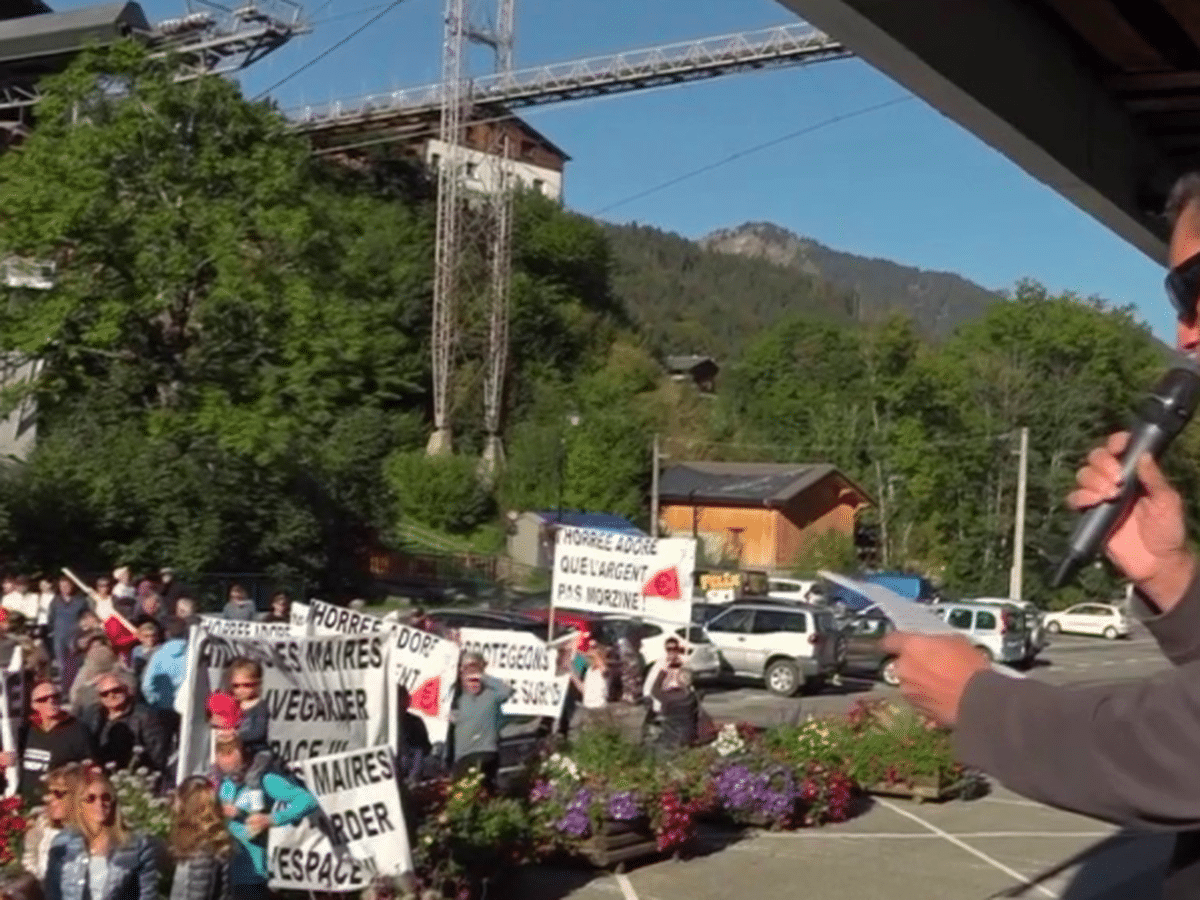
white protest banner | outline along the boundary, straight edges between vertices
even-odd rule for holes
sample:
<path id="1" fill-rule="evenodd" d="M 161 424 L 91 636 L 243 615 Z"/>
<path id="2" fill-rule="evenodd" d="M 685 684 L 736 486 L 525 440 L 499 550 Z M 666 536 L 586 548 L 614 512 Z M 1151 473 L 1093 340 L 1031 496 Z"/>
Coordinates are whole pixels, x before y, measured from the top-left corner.
<path id="1" fill-rule="evenodd" d="M 206 699 L 212 691 L 220 689 L 227 665 L 238 656 L 258 661 L 263 667 L 262 696 L 269 716 L 268 741 L 279 756 L 292 762 L 343 751 L 380 745 L 389 740 L 394 703 L 385 667 L 392 644 L 385 635 L 245 640 L 210 634 L 198 625 L 192 632 L 187 678 L 181 692 L 187 695 L 180 711 L 182 715 L 178 772 L 181 778 L 206 771 L 210 760 L 211 735 L 207 720 Z"/>
<path id="2" fill-rule="evenodd" d="M 561 608 L 642 617 L 673 624 L 690 625 L 696 543 L 692 538 L 655 538 L 605 530 L 563 527 L 556 531 L 551 605 Z"/>
<path id="3" fill-rule="evenodd" d="M 506 715 L 559 717 L 570 678 L 568 667 L 561 670 L 558 664 L 560 653 L 559 647 L 549 646 L 534 634 L 528 632 L 469 628 L 459 630 L 461 650 L 481 653 L 487 664 L 487 674 L 509 683 L 514 689 L 514 695 L 501 707 Z M 564 656 L 568 666 L 571 654 L 567 652 Z"/>
<path id="4" fill-rule="evenodd" d="M 410 697 L 409 710 L 424 719 L 430 740 L 435 743 L 444 741 L 448 731 L 450 705 L 456 680 L 460 649 L 451 641 L 402 623 L 385 623 L 389 638 L 388 672 L 391 683 L 406 688 Z M 393 745 L 397 745 L 399 720 L 394 715 L 390 721 Z"/>
<path id="5" fill-rule="evenodd" d="M 201 615 L 199 621 L 200 628 L 207 633 L 228 637 L 245 639 L 274 638 L 288 638 L 293 636 L 290 623 L 272 623 L 257 621 L 233 620 L 215 616 Z"/>
<path id="6" fill-rule="evenodd" d="M 410 845 L 390 749 L 380 747 L 307 759 L 291 766 L 293 773 L 317 799 L 322 811 L 291 827 L 273 828 L 267 833 L 271 889 L 350 892 L 364 890 L 375 876 L 397 876 L 413 870 Z"/>
<path id="7" fill-rule="evenodd" d="M 310 604 L 294 601 L 289 605 L 289 614 L 291 627 L 293 636 L 308 636 L 310 633 L 309 621 L 310 617 Z"/>
<path id="8" fill-rule="evenodd" d="M 315 599 L 310 604 L 309 624 L 314 634 L 349 634 L 380 633 L 388 636 L 388 668 L 390 683 L 405 688 L 411 697 L 409 710 L 424 719 L 431 742 L 443 741 L 448 731 L 449 708 L 457 675 L 459 648 L 453 642 L 403 623 L 390 622 L 372 614 L 354 611 Z M 398 719 L 393 715 L 389 721 L 390 734 L 396 746 Z"/>
<path id="9" fill-rule="evenodd" d="M 308 626 L 314 636 L 345 634 L 375 633 L 387 630 L 389 624 L 380 617 L 369 613 L 355 611 L 319 600 L 313 599 L 309 606 Z"/>

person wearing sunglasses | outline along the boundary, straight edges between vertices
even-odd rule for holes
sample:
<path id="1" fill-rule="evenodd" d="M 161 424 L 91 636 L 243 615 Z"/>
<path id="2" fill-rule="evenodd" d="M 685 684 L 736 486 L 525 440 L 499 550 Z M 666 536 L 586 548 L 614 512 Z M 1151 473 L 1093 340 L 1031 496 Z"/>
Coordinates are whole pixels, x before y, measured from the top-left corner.
<path id="1" fill-rule="evenodd" d="M 1052 685 L 1033 679 L 1014 679 L 995 671 L 962 637 L 891 633 L 882 644 L 897 659 L 895 669 L 903 696 L 938 723 L 955 728 L 955 753 L 961 762 L 989 774 L 1014 791 L 1033 800 L 1129 828 L 1176 831 L 1177 837 L 1161 890 L 1153 895 L 1169 900 L 1200 897 L 1200 691 L 1200 568 L 1188 543 L 1183 499 L 1150 455 L 1137 461 L 1138 497 L 1105 542 L 1106 556 L 1133 584 L 1132 606 L 1173 666 L 1144 678 L 1102 685 Z M 1166 213 L 1172 228 L 1165 292 L 1177 317 L 1177 349 L 1194 357 L 1200 349 L 1200 171 L 1183 176 L 1171 191 Z M 1116 433 L 1089 454 L 1066 501 L 1069 507 L 1082 511 L 1117 496 L 1127 433 Z"/>
<path id="2" fill-rule="evenodd" d="M 83 781 L 83 770 L 81 764 L 72 762 L 51 770 L 46 778 L 46 790 L 43 808 L 30 823 L 23 841 L 22 864 L 26 871 L 35 874 L 40 881 L 45 876 L 49 852 L 52 842 L 67 824 L 73 814 L 77 793 Z"/>
<path id="3" fill-rule="evenodd" d="M 62 691 L 56 683 L 46 679 L 36 681 L 30 693 L 30 710 L 28 718 L 18 729 L 16 750 L 0 753 L 0 765 L 4 765 L 7 778 L 12 776 L 17 768 L 18 790 L 23 799 L 32 806 L 41 802 L 45 789 L 43 779 L 47 772 L 67 763 L 95 759 L 97 750 L 92 734 L 86 726 L 68 713 L 64 707 Z"/>
<path id="4" fill-rule="evenodd" d="M 46 900 L 158 900 L 158 874 L 156 845 L 148 835 L 129 830 L 123 820 L 114 786 L 103 771 L 94 766 L 87 766 L 84 771 L 70 823 L 52 842 L 44 882 Z"/>
<path id="5" fill-rule="evenodd" d="M 95 737 L 98 754 L 96 761 L 106 767 L 111 765 L 120 770 L 143 767 L 161 777 L 166 770 L 170 744 L 170 736 L 160 716 L 136 698 L 131 677 L 127 671 L 117 670 L 99 675 L 94 681 L 98 703 L 88 708 L 81 718 Z"/>

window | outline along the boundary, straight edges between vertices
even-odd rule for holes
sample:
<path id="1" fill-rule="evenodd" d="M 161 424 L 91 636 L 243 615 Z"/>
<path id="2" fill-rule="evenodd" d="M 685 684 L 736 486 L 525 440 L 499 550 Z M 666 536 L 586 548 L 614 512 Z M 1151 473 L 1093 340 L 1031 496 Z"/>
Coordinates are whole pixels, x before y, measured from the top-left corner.
<path id="1" fill-rule="evenodd" d="M 807 631 L 807 619 L 804 613 L 782 610 L 757 610 L 754 619 L 753 634 L 765 634 L 781 632 L 798 632 L 802 633 Z"/>
<path id="2" fill-rule="evenodd" d="M 532 184 L 533 189 L 538 192 L 543 194 L 547 193 L 544 180 L 540 179 L 533 179 Z"/>
<path id="3" fill-rule="evenodd" d="M 970 610 L 962 609 L 954 609 L 949 612 L 947 621 L 952 627 L 965 630 L 970 630 L 972 623 L 972 614 Z"/>
<path id="4" fill-rule="evenodd" d="M 430 157 L 430 165 L 435 171 L 440 169 L 441 161 L 441 155 L 437 153 L 432 153 Z"/>
<path id="5" fill-rule="evenodd" d="M 735 609 L 721 615 L 708 624 L 707 628 L 710 632 L 727 633 L 746 633 L 750 631 L 751 620 L 753 614 L 751 610 L 743 609 Z"/>
<path id="6" fill-rule="evenodd" d="M 475 177 L 477 168 L 477 163 L 473 162 L 468 162 L 465 168 L 467 177 L 471 178 Z"/>
<path id="7" fill-rule="evenodd" d="M 996 617 L 992 612 L 986 611 L 980 611 L 976 613 L 976 629 L 983 631 L 992 631 L 996 629 L 997 625 Z"/>

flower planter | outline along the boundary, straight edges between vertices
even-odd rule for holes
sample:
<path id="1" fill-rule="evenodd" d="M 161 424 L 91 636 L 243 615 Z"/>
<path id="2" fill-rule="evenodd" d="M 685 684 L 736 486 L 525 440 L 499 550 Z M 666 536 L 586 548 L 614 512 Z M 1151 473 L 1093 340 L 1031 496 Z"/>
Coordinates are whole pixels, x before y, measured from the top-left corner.
<path id="1" fill-rule="evenodd" d="M 604 820 L 599 829 L 579 845 L 577 853 L 597 867 L 608 868 L 631 860 L 658 854 L 657 840 L 648 820 L 644 817 L 629 821 Z"/>
<path id="2" fill-rule="evenodd" d="M 914 776 L 910 781 L 901 781 L 892 783 L 880 782 L 864 787 L 865 792 L 873 795 L 902 797 L 911 799 L 920 804 L 926 800 L 939 801 L 945 800 L 957 795 L 962 785 L 962 779 L 953 777 L 947 774 L 937 776 L 927 775 Z"/>

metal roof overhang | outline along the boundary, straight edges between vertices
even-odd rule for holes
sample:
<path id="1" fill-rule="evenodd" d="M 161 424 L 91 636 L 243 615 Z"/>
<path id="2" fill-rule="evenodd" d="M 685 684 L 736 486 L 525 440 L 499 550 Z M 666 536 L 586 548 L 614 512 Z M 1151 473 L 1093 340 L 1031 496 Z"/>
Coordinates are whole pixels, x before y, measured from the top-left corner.
<path id="1" fill-rule="evenodd" d="M 142 8 L 135 2 L 118 2 L 86 7 L 66 12 L 34 15 L 0 21 L 0 74 L 8 78 L 21 73 L 37 73 L 59 69 L 63 60 L 71 58 L 90 45 L 107 45 L 135 33 L 148 33 L 150 26 Z"/>
<path id="2" fill-rule="evenodd" d="M 854 53 L 972 132 L 1158 262 L 1165 262 L 1169 229 L 1160 212 L 1172 182 L 1181 173 L 1200 164 L 1200 3 L 1190 0 L 806 0 L 779 0 L 784 6 L 846 44 Z"/>

